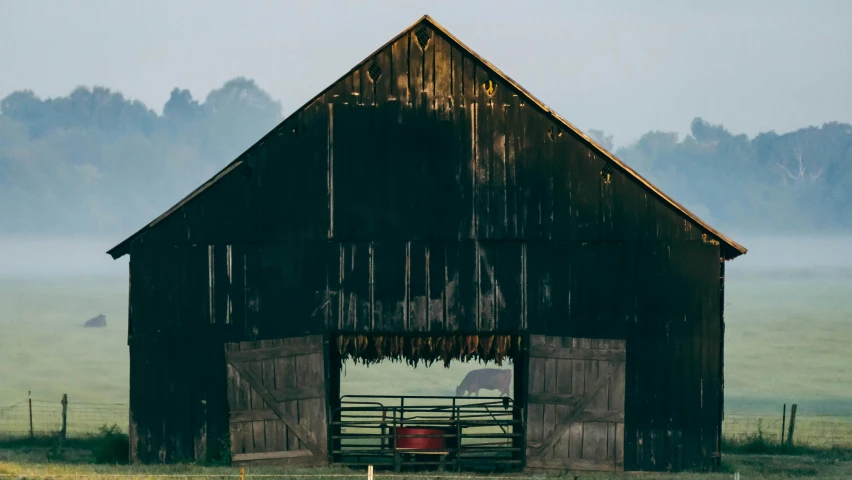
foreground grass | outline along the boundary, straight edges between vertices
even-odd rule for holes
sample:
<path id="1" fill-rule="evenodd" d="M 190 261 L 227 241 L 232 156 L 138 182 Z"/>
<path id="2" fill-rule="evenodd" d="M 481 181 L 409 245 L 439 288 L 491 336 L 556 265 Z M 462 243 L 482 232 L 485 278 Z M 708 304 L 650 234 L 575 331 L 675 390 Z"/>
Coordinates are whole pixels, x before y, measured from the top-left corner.
<path id="1" fill-rule="evenodd" d="M 377 471 L 375 476 L 403 479 L 412 479 L 450 477 L 478 479 L 493 478 L 551 478 L 614 479 L 628 477 L 637 477 L 645 479 L 677 479 L 712 480 L 731 479 L 734 472 L 739 472 L 742 479 L 757 478 L 776 480 L 797 478 L 840 479 L 852 479 L 852 462 L 812 456 L 732 456 L 725 457 L 723 472 L 709 474 L 693 473 L 671 474 L 641 473 L 607 474 L 579 472 L 547 475 L 523 473 L 495 476 L 448 473 L 441 475 L 435 472 L 410 473 L 394 475 L 390 472 Z M 213 479 L 240 478 L 240 469 L 229 467 L 210 467 L 191 465 L 145 466 L 109 466 L 85 464 L 61 464 L 15 460 L 4 460 L 0 452 L 0 477 L 13 478 L 40 479 L 76 478 L 151 479 L 167 477 L 177 479 Z M 244 478 L 275 478 L 306 479 L 315 478 L 362 479 L 366 476 L 364 471 L 337 468 L 287 469 L 269 468 L 246 469 Z"/>
<path id="2" fill-rule="evenodd" d="M 102 442 L 100 438 L 68 439 L 60 451 L 52 438 L 0 439 L 0 478 L 31 479 L 87 478 L 116 479 L 223 479 L 240 477 L 240 469 L 228 466 L 209 466 L 189 464 L 142 466 L 110 465 L 95 464 L 94 452 Z M 475 479 L 498 478 L 532 478 L 609 479 L 631 477 L 650 479 L 720 480 L 732 478 L 736 471 L 744 478 L 760 478 L 774 480 L 801 478 L 830 479 L 852 479 L 852 450 L 786 449 L 770 445 L 760 446 L 766 454 L 739 454 L 755 447 L 747 445 L 734 445 L 729 447 L 738 454 L 725 454 L 721 471 L 717 473 L 682 473 L 678 474 L 638 473 L 611 474 L 572 472 L 544 474 L 520 473 L 487 476 L 450 472 L 440 475 L 436 472 L 418 472 L 395 475 L 387 471 L 377 471 L 375 476 L 402 479 L 413 479 L 450 477 Z M 366 471 L 331 467 L 306 469 L 266 467 L 245 469 L 245 478 L 269 478 L 310 479 L 314 478 L 363 479 Z"/>

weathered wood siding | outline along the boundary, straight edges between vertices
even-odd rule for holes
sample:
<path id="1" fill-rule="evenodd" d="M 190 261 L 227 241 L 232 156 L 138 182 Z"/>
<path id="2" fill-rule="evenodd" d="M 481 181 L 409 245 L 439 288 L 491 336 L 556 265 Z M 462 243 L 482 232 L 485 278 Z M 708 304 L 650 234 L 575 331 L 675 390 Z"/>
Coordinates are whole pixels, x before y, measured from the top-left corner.
<path id="1" fill-rule="evenodd" d="M 319 466 L 328 464 L 326 405 L 326 368 L 324 339 L 322 335 L 310 336 L 252 342 L 229 343 L 225 345 L 228 383 L 228 401 L 230 409 L 230 441 L 232 462 L 239 466 L 277 465 L 298 466 Z"/>
<path id="2" fill-rule="evenodd" d="M 177 427 L 160 417 L 161 399 L 144 404 L 148 390 L 171 392 L 176 379 L 217 378 L 205 385 L 207 422 L 184 428 L 185 432 L 205 430 L 209 452 L 212 432 L 227 432 L 227 416 L 215 409 L 224 408 L 224 358 L 213 351 L 224 342 L 273 339 L 327 332 L 516 332 L 588 338 L 624 339 L 627 343 L 625 469 L 659 469 L 710 466 L 717 451 L 721 408 L 721 364 L 720 245 L 704 238 L 701 228 L 600 155 L 587 142 L 554 120 L 482 63 L 425 22 L 377 53 L 303 107 L 246 152 L 230 171 L 131 243 L 131 398 L 137 449 L 171 450 L 161 426 Z M 178 360 L 186 348 L 208 357 L 195 368 Z M 146 336 L 156 337 L 161 349 L 146 346 Z M 143 362 L 163 362 L 154 373 Z M 189 409 L 198 410 L 199 399 L 191 399 Z M 423 49 L 417 39 L 430 38 Z"/>

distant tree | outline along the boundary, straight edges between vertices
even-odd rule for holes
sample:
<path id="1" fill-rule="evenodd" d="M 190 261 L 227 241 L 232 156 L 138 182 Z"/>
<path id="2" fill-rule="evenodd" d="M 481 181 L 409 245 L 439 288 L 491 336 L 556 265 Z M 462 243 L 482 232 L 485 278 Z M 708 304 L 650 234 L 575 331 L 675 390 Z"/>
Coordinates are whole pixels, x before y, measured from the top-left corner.
<path id="1" fill-rule="evenodd" d="M 270 131 L 282 118 L 282 106 L 251 80 L 239 77 L 210 92 L 201 103 L 186 89 L 174 88 L 160 116 L 143 104 L 104 87 L 78 87 L 65 97 L 41 99 L 30 90 L 17 91 L 0 100 L 0 233 L 30 233 L 131 232 L 166 209 Z M 655 131 L 644 134 L 637 142 L 618 148 L 617 155 L 676 200 L 719 227 L 755 232 L 830 231 L 852 231 L 852 125 L 835 122 L 782 134 L 766 132 L 751 139 L 697 117 L 690 123 L 690 133 L 681 139 L 676 133 Z M 614 147 L 613 137 L 593 128 L 587 133 L 610 152 Z"/>
<path id="2" fill-rule="evenodd" d="M 163 110 L 163 116 L 167 119 L 172 120 L 178 123 L 187 123 L 199 120 L 202 116 L 202 108 L 197 101 L 193 99 L 191 92 L 188 90 L 175 87 L 172 91 L 169 99 L 166 103 Z"/>
<path id="3" fill-rule="evenodd" d="M 613 153 L 614 149 L 613 135 L 606 135 L 604 131 L 595 129 L 590 129 L 585 132 L 599 144 L 607 150 Z"/>

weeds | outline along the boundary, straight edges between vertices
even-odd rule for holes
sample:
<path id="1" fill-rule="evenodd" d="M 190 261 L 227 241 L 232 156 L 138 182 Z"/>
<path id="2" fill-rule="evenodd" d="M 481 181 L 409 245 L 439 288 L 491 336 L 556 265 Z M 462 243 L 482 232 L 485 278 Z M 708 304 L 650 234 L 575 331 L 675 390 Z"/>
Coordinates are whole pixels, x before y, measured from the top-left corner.
<path id="1" fill-rule="evenodd" d="M 92 449 L 92 453 L 96 463 L 105 464 L 127 464 L 129 461 L 129 440 L 127 435 L 121 432 L 120 428 L 115 424 L 111 426 L 104 425 L 99 429 L 100 433 L 96 438 Z"/>

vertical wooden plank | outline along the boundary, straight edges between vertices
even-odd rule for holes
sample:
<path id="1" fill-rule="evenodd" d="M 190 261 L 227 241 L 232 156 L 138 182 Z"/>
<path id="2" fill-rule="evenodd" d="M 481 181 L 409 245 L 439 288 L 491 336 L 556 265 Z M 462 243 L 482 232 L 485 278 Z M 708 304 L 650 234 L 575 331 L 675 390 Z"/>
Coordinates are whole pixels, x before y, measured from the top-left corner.
<path id="1" fill-rule="evenodd" d="M 585 388 L 593 383 L 594 379 L 587 379 L 586 374 L 588 370 L 586 367 L 587 360 L 571 360 L 572 374 L 572 395 L 578 398 L 585 393 Z M 572 459 L 581 459 L 586 458 L 584 455 L 584 426 L 583 422 L 575 422 L 569 428 L 569 457 Z M 574 339 L 572 342 L 572 348 L 583 348 L 580 339 Z"/>
<path id="2" fill-rule="evenodd" d="M 493 170 L 492 157 L 493 143 L 490 118 L 493 112 L 493 100 L 484 93 L 486 82 L 490 79 L 487 70 L 477 65 L 475 76 L 477 87 L 478 97 L 475 103 L 477 109 L 476 126 L 474 133 L 475 142 L 476 188 L 476 211 L 477 227 L 476 238 L 481 239 L 491 238 L 493 217 L 491 191 L 493 184 Z"/>
<path id="3" fill-rule="evenodd" d="M 326 244 L 326 270 L 327 294 L 328 304 L 326 308 L 326 316 L 329 329 L 335 331 L 343 329 L 343 311 L 344 291 L 342 286 L 344 274 L 344 266 L 343 259 L 345 251 L 341 243 L 331 241 Z"/>
<path id="4" fill-rule="evenodd" d="M 489 147 L 490 159 L 490 183 L 489 187 L 491 220 L 489 224 L 489 238 L 506 238 L 508 220 L 507 199 L 507 164 L 506 137 L 508 133 L 506 129 L 506 122 L 508 103 L 507 91 L 504 83 L 495 79 L 492 84 L 495 88 L 487 101 L 488 123 L 485 130 Z"/>
<path id="5" fill-rule="evenodd" d="M 430 37 L 428 43 L 423 51 L 423 92 L 428 102 L 429 109 L 433 109 L 436 91 L 436 55 L 437 45 L 440 39 L 439 35 L 430 27 L 424 24 L 423 26 Z"/>
<path id="6" fill-rule="evenodd" d="M 458 244 L 449 241 L 444 247 L 445 265 L 444 277 L 445 287 L 445 294 L 446 330 L 449 332 L 454 332 L 458 330 L 462 311 L 459 293 L 460 278 L 459 265 L 459 251 Z"/>
<path id="7" fill-rule="evenodd" d="M 615 222 L 616 211 L 613 185 L 616 180 L 613 178 L 616 174 L 610 161 L 604 157 L 600 157 L 601 170 L 599 174 L 600 187 L 599 218 L 600 237 L 602 241 L 609 242 L 619 240 Z"/>
<path id="8" fill-rule="evenodd" d="M 361 76 L 361 71 L 359 69 L 354 71 L 347 77 L 346 82 L 349 92 L 350 97 L 348 101 L 350 105 L 362 105 Z"/>
<path id="9" fill-rule="evenodd" d="M 231 288 L 231 271 L 229 261 L 231 250 L 229 245 L 218 245 L 213 250 L 213 296 L 212 304 L 213 308 L 212 316 L 214 321 L 210 323 L 225 324 L 230 323 L 229 304 L 229 295 Z"/>
<path id="10" fill-rule="evenodd" d="M 244 316 L 245 320 L 244 329 L 245 334 L 249 336 L 253 335 L 254 329 L 261 324 L 261 313 L 262 309 L 261 304 L 263 300 L 261 296 L 262 274 L 261 264 L 262 250 L 260 246 L 253 246 L 246 249 L 243 276 L 244 274 L 245 292 L 246 300 L 244 312 Z"/>
<path id="11" fill-rule="evenodd" d="M 513 138 L 514 144 L 516 186 L 516 233 L 519 238 L 533 238 L 527 236 L 529 222 L 532 186 L 530 182 L 535 176 L 530 174 L 535 171 L 531 166 L 532 161 L 528 154 L 529 137 L 527 116 L 531 110 L 522 98 L 517 98 L 515 102 L 516 106 L 512 121 L 514 126 L 513 130 L 514 134 Z"/>
<path id="12" fill-rule="evenodd" d="M 254 421 L 252 424 L 252 430 L 253 452 L 267 452 L 265 442 L 265 426 L 264 421 Z M 251 410 L 260 411 L 268 409 L 268 407 L 259 394 L 252 388 L 251 395 Z M 247 369 L 257 378 L 263 379 L 261 361 L 246 362 Z M 247 350 L 258 350 L 261 346 L 261 342 L 252 342 Z"/>
<path id="13" fill-rule="evenodd" d="M 323 451 L 327 452 L 327 429 L 326 406 L 326 392 L 324 391 L 322 396 L 310 399 L 312 412 L 311 427 L 310 431 L 314 438 L 317 444 Z M 324 349 L 317 353 L 307 355 L 310 359 L 310 371 L 311 375 L 310 379 L 311 385 L 318 386 L 325 386 L 325 368 Z M 320 347 L 323 345 L 323 335 L 313 335 L 307 338 L 308 343 Z"/>
<path id="14" fill-rule="evenodd" d="M 297 355 L 290 357 L 293 361 L 294 375 L 294 382 L 297 387 L 307 387 L 312 385 L 314 375 L 312 371 L 312 360 L 311 355 Z M 295 418 L 301 427 L 311 433 L 312 428 L 312 422 L 316 414 L 310 399 L 301 399 L 293 402 L 293 418 Z M 310 337 L 297 337 L 291 339 L 291 345 L 304 345 L 310 342 Z M 296 445 L 296 449 L 303 449 L 307 447 L 296 437 L 292 445 Z"/>
<path id="15" fill-rule="evenodd" d="M 568 395 L 573 394 L 573 367 L 572 360 L 568 359 L 556 359 L 556 393 Z M 554 457 L 558 459 L 571 459 L 570 448 L 571 433 L 569 429 L 556 444 L 554 448 Z M 561 419 L 565 418 L 571 413 L 571 407 L 567 405 L 556 405 L 556 418 Z M 560 347 L 569 348 L 573 346 L 570 338 L 564 337 L 557 340 Z"/>
<path id="16" fill-rule="evenodd" d="M 480 64 L 467 55 L 463 55 L 464 67 L 464 84 L 466 103 L 475 103 L 480 93 L 479 91 L 481 87 L 477 82 L 477 70 L 482 68 Z"/>
<path id="17" fill-rule="evenodd" d="M 477 278 L 479 282 L 478 297 L 478 331 L 483 332 L 487 332 L 494 331 L 496 326 L 495 291 L 496 287 L 495 278 L 495 263 L 496 257 L 494 244 L 489 242 L 477 242 L 477 248 L 479 261 Z"/>
<path id="18" fill-rule="evenodd" d="M 517 93 L 507 88 L 504 93 L 505 99 L 504 113 L 505 121 L 504 125 L 505 183 L 506 238 L 519 238 L 519 196 L 522 192 L 518 174 L 519 164 L 519 139 L 523 133 L 517 131 L 523 127 L 518 120 L 520 99 Z"/>
<path id="19" fill-rule="evenodd" d="M 237 374 L 239 382 L 239 396 L 240 410 L 253 410 L 253 393 L 246 379 Z M 241 427 L 243 449 L 243 453 L 253 453 L 256 451 L 254 445 L 254 426 L 252 422 L 244 422 Z M 241 342 L 233 347 L 237 351 L 241 351 L 250 349 L 251 342 Z"/>
<path id="20" fill-rule="evenodd" d="M 229 363 L 227 366 L 227 392 L 229 411 L 238 411 L 241 407 L 239 393 L 240 386 L 239 382 L 238 373 Z M 231 455 L 243 453 L 244 449 L 241 424 L 230 420 L 229 425 Z M 232 344 L 225 344 L 225 352 L 232 351 Z"/>
<path id="21" fill-rule="evenodd" d="M 466 97 L 465 90 L 465 60 L 464 55 L 461 50 L 454 45 L 450 45 L 451 62 L 452 66 L 451 75 L 451 94 L 457 107 L 463 107 L 470 100 Z"/>
<path id="22" fill-rule="evenodd" d="M 399 241 L 377 242 L 373 244 L 374 286 L 374 301 L 373 322 L 375 331 L 400 331 L 404 328 L 407 310 L 406 299 L 406 278 L 407 246 L 405 242 Z"/>
<path id="23" fill-rule="evenodd" d="M 428 303 L 428 296 L 426 281 L 427 274 L 426 251 L 426 246 L 425 242 L 414 241 L 409 243 L 409 256 L 408 263 L 410 267 L 409 288 L 409 310 L 410 314 L 409 331 L 416 332 L 428 332 L 429 322 L 427 307 Z"/>
<path id="24" fill-rule="evenodd" d="M 245 307 L 246 303 L 245 278 L 245 248 L 240 245 L 233 245 L 231 251 L 231 277 L 230 290 L 228 295 L 229 301 L 228 309 L 229 315 L 229 320 L 235 331 L 240 332 L 245 332 Z"/>
<path id="25" fill-rule="evenodd" d="M 527 415 L 527 430 L 526 434 L 528 444 L 535 445 L 539 445 L 545 440 L 544 409 L 544 405 L 540 403 L 532 403 L 528 406 Z M 537 395 L 545 392 L 545 359 L 533 357 L 529 358 L 529 372 L 528 395 Z M 531 347 L 544 346 L 546 342 L 545 336 L 540 335 L 530 335 L 530 343 Z M 537 447 L 527 448 L 527 457 L 533 455 Z"/>
<path id="26" fill-rule="evenodd" d="M 595 443 L 593 460 L 602 461 L 607 458 L 609 428 L 606 422 L 592 422 L 593 429 L 586 429 L 583 441 Z M 594 400 L 588 408 L 602 411 L 607 409 L 612 386 L 612 380 L 611 377 L 602 390 L 596 395 Z M 597 362 L 599 371 L 598 375 L 610 367 L 611 362 L 601 360 Z M 609 345 L 607 340 L 599 340 L 597 348 L 607 349 Z M 593 438 L 587 438 L 591 432 Z"/>
<path id="27" fill-rule="evenodd" d="M 522 242 L 498 242 L 495 246 L 495 265 L 494 269 L 495 281 L 495 329 L 503 331 L 520 331 L 522 327 L 523 309 L 523 284 L 524 280 L 522 268 L 523 246 Z"/>
<path id="28" fill-rule="evenodd" d="M 523 106 L 521 121 L 524 125 L 523 156 L 524 161 L 522 175 L 525 190 L 523 200 L 522 215 L 525 219 L 522 234 L 525 238 L 538 240 L 545 239 L 544 232 L 542 228 L 543 216 L 547 214 L 542 207 L 546 197 L 545 193 L 549 180 L 546 154 L 543 152 L 544 142 L 549 141 L 546 132 L 545 123 L 533 107 Z"/>
<path id="29" fill-rule="evenodd" d="M 298 387 L 298 381 L 295 358 L 291 356 L 283 356 L 275 359 L 275 369 L 276 389 L 283 390 L 292 389 Z M 299 449 L 299 442 L 294 432 L 288 427 L 282 424 L 281 428 L 283 435 L 281 439 L 286 450 L 290 451 Z M 298 402 L 295 400 L 284 402 L 283 409 L 293 418 L 298 418 Z M 294 339 L 282 339 L 281 346 L 294 345 Z"/>
<path id="30" fill-rule="evenodd" d="M 434 68 L 435 98 L 438 110 L 444 112 L 451 107 L 452 92 L 453 86 L 452 80 L 453 70 L 453 61 L 452 50 L 448 40 L 443 37 L 440 33 L 435 32 L 434 37 Z"/>
<path id="31" fill-rule="evenodd" d="M 392 65 L 393 55 L 393 45 L 377 53 L 374 60 L 381 70 L 381 74 L 374 82 L 374 101 L 376 104 L 386 102 L 394 93 L 394 88 L 396 80 L 393 75 Z"/>
<path id="32" fill-rule="evenodd" d="M 457 238 L 473 238 L 476 233 L 476 197 L 475 134 L 476 110 L 473 104 L 459 103 L 453 111 L 454 115 L 453 119 L 457 142 L 458 168 L 456 172 L 457 178 L 457 187 L 459 191 L 459 211 L 458 215 L 459 223 L 457 227 Z"/>
<path id="33" fill-rule="evenodd" d="M 455 331 L 472 332 L 477 331 L 478 290 L 478 259 L 476 242 L 472 241 L 448 242 L 446 251 L 447 271 L 447 294 L 448 326 Z"/>
<path id="34" fill-rule="evenodd" d="M 558 380 L 559 374 L 557 368 L 557 359 L 551 358 L 544 359 L 544 382 L 545 386 L 544 389 L 545 393 L 558 393 Z M 548 438 L 556 427 L 559 421 L 556 405 L 551 404 L 544 404 L 544 429 L 543 427 L 544 438 Z M 559 339 L 555 337 L 545 337 L 545 346 L 552 347 L 558 346 Z M 556 449 L 554 448 L 544 454 L 544 458 L 554 458 Z"/>
<path id="35" fill-rule="evenodd" d="M 370 74 L 370 69 L 376 61 L 376 57 L 370 59 L 359 68 L 360 78 L 360 104 L 366 106 L 373 106 L 375 103 L 375 83 Z"/>
<path id="36" fill-rule="evenodd" d="M 423 99 L 426 88 L 425 81 L 425 51 L 418 41 L 416 33 L 421 27 L 417 27 L 410 33 L 409 54 L 409 87 L 411 98 L 411 104 L 415 105 L 419 105 Z"/>
<path id="37" fill-rule="evenodd" d="M 391 47 L 392 53 L 392 61 L 390 74 L 392 83 L 391 84 L 392 90 L 391 94 L 399 100 L 400 105 L 408 105 L 410 101 L 410 79 L 409 74 L 410 70 L 409 59 L 409 51 L 412 35 L 409 34 L 402 37 L 395 42 Z"/>
<path id="38" fill-rule="evenodd" d="M 551 158 L 551 172 L 554 179 L 553 186 L 553 227 L 552 232 L 553 238 L 561 240 L 575 240 L 576 235 L 572 235 L 575 224 L 575 200 L 576 190 L 574 184 L 578 181 L 577 174 L 573 169 L 574 161 L 574 154 L 577 147 L 577 140 L 573 135 L 554 125 L 547 125 L 543 140 L 548 158 Z"/>
<path id="39" fill-rule="evenodd" d="M 537 242 L 527 242 L 526 275 L 526 304 L 528 324 L 527 328 L 532 331 L 548 331 L 553 334 L 553 330 L 545 330 L 552 315 L 551 292 L 551 268 L 554 263 L 553 251 L 555 251 L 550 243 L 535 241 Z"/>
<path id="40" fill-rule="evenodd" d="M 370 280 L 370 245 L 367 241 L 347 244 L 344 249 L 344 273 L 343 280 L 345 301 L 344 310 L 343 329 L 350 331 L 369 331 L 372 327 L 372 286 Z"/>
<path id="41" fill-rule="evenodd" d="M 556 192 L 556 179 L 553 172 L 555 163 L 558 161 L 555 157 L 556 144 L 568 142 L 565 135 L 559 136 L 563 131 L 561 127 L 557 126 L 551 121 L 542 119 L 543 123 L 542 127 L 546 129 L 552 136 L 554 140 L 549 140 L 546 133 L 542 138 L 539 151 L 541 156 L 542 167 L 544 168 L 542 182 L 542 196 L 540 200 L 540 229 L 542 238 L 554 239 L 554 227 L 555 223 L 554 210 Z"/>
<path id="42" fill-rule="evenodd" d="M 429 242 L 427 245 L 427 263 L 426 261 L 427 271 L 428 307 L 429 331 L 434 332 L 445 332 L 445 290 L 446 286 L 445 281 L 445 258 L 444 243 L 440 242 Z"/>
<path id="43" fill-rule="evenodd" d="M 279 441 L 283 434 L 280 420 L 266 420 L 264 423 L 264 434 L 265 452 L 274 452 L 283 450 L 285 446 L 282 446 Z M 267 359 L 260 361 L 261 377 L 263 384 L 268 388 L 275 388 L 276 384 L 275 369 L 275 359 Z M 280 346 L 280 340 L 265 340 L 261 342 L 261 348 L 272 348 Z"/>

